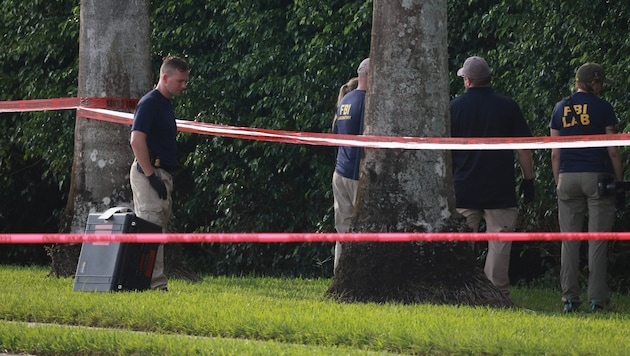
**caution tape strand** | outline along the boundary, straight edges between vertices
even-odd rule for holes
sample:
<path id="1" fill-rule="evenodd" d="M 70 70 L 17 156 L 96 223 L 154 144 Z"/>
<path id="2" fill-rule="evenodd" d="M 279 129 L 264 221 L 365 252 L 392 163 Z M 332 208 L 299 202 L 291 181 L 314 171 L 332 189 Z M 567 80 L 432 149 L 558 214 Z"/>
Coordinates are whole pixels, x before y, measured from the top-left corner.
<path id="1" fill-rule="evenodd" d="M 297 144 L 302 144 L 324 146 L 351 146 L 369 148 L 409 149 L 414 150 L 424 149 L 429 150 L 480 150 L 574 148 L 620 146 L 630 145 L 630 134 L 616 134 L 576 136 L 517 137 L 513 138 L 503 137 L 481 138 L 447 137 L 411 137 L 331 134 L 248 128 L 183 120 L 176 120 L 178 131 L 200 134 L 234 138 Z M 133 123 L 133 114 L 102 109 L 78 108 L 77 116 L 85 118 L 107 121 L 130 125 Z"/>
<path id="2" fill-rule="evenodd" d="M 399 233 L 163 233 L 87 234 L 38 234 L 34 233 L 20 234 L 0 234 L 0 244 L 50 244 L 57 243 L 62 244 L 92 242 L 109 243 L 119 242 L 134 243 L 253 243 L 328 242 L 442 242 L 499 240 L 504 241 L 549 241 L 572 240 L 630 240 L 630 232 L 567 233 L 541 232 L 461 233 L 448 233 L 444 232 L 430 233 L 404 233 Z"/>

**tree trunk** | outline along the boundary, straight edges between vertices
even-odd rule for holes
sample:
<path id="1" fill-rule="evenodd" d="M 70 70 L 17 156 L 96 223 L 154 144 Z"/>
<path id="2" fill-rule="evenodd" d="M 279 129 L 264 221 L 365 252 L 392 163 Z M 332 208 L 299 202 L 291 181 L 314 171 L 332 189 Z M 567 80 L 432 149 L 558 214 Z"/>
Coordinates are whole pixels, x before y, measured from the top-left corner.
<path id="1" fill-rule="evenodd" d="M 152 70 L 150 54 L 150 0 L 82 0 L 81 4 L 80 21 L 79 71 L 78 92 L 79 97 L 113 97 L 138 99 L 152 88 Z M 103 212 L 111 207 L 120 206 L 132 207 L 132 197 L 129 179 L 130 166 L 133 160 L 133 154 L 129 144 L 130 126 L 96 120 L 77 118 L 75 123 L 74 156 L 70 192 L 60 232 L 84 233 L 88 213 Z M 50 273 L 59 276 L 74 276 L 80 250 L 77 246 L 55 245 L 46 248 L 52 261 Z M 176 256 L 182 257 L 181 247 L 174 251 Z M 183 264 L 183 257 L 172 262 Z M 171 270 L 178 270 L 176 265 Z"/>
<path id="2" fill-rule="evenodd" d="M 152 82 L 151 78 L 149 4 L 149 0 L 83 0 L 81 4 L 80 24 L 79 69 L 78 96 L 83 97 L 109 97 L 138 98 L 151 89 Z M 100 212 L 115 206 L 132 206 L 129 179 L 129 168 L 133 158 L 129 143 L 130 128 L 125 125 L 81 118 L 77 118 L 75 126 L 75 138 L 71 193 L 66 211 L 72 218 L 68 227 L 71 232 L 84 232 L 87 215 L 91 212 Z"/>
<path id="3" fill-rule="evenodd" d="M 371 64 L 364 119 L 364 134 L 371 135 L 446 137 L 450 135 L 449 101 L 447 51 L 447 6 L 443 0 L 415 0 L 404 2 L 374 0 L 371 48 Z M 341 257 L 334 281 L 327 293 L 343 301 L 459 304 L 474 305 L 509 306 L 511 302 L 489 282 L 476 262 L 469 244 L 465 243 L 347 243 L 343 245 Z M 351 230 L 358 232 L 441 232 L 466 230 L 463 219 L 456 217 L 452 184 L 450 152 L 443 150 L 366 149 L 361 164 L 357 202 Z"/>

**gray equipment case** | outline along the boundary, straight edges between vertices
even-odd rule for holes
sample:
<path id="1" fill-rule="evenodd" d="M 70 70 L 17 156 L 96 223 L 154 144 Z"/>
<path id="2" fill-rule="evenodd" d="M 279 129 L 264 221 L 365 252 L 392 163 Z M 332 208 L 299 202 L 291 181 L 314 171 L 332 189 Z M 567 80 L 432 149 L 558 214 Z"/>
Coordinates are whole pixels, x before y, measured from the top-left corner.
<path id="1" fill-rule="evenodd" d="M 148 290 L 150 286 L 155 258 L 159 244 L 155 243 L 86 242 L 82 244 L 81 250 L 74 282 L 74 291 L 100 291 Z M 128 207 L 116 207 L 108 210 L 104 213 L 89 214 L 85 234 L 158 233 L 162 233 L 162 227 L 137 217 Z"/>

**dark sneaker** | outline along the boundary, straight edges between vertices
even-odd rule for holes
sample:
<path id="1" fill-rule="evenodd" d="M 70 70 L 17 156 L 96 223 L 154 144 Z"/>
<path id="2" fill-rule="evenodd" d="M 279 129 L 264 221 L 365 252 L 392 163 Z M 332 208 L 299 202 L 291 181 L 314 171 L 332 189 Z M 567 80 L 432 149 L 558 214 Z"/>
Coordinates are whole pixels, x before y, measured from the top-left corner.
<path id="1" fill-rule="evenodd" d="M 594 303 L 596 302 L 591 302 L 590 306 L 590 310 L 592 313 L 596 313 L 604 310 L 604 306 Z"/>
<path id="2" fill-rule="evenodd" d="M 579 307 L 579 303 L 576 303 L 570 300 L 564 303 L 564 307 L 563 312 L 566 313 L 572 313 L 578 311 Z"/>

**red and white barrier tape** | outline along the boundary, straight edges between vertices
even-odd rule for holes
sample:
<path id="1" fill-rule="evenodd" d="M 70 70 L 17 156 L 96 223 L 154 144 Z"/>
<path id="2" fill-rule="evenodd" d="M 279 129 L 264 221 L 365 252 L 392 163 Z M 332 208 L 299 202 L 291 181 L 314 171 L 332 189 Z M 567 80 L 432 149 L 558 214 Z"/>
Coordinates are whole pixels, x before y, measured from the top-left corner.
<path id="1" fill-rule="evenodd" d="M 246 128 L 181 120 L 177 120 L 179 131 L 235 138 L 287 143 L 330 146 L 351 146 L 372 148 L 467 150 L 527 149 L 572 148 L 591 147 L 630 146 L 630 134 L 551 137 L 491 138 L 416 137 L 353 135 L 343 135 Z M 0 113 L 15 112 L 76 109 L 78 117 L 107 121 L 131 125 L 134 115 L 106 109 L 133 110 L 139 99 L 83 97 L 84 98 L 68 98 L 4 101 L 0 101 Z"/>
<path id="2" fill-rule="evenodd" d="M 535 232 L 491 233 L 436 233 L 290 233 L 163 233 L 90 234 L 0 234 L 0 244 L 37 244 L 94 242 L 167 243 L 244 243 L 248 242 L 263 243 L 318 242 L 410 242 L 414 241 L 431 242 L 476 241 L 498 240 L 509 241 L 532 241 L 539 240 L 543 241 L 576 240 L 630 240 L 630 232 L 570 233 Z"/>
<path id="3" fill-rule="evenodd" d="M 325 134 L 321 133 L 261 129 L 238 127 L 183 120 L 177 120 L 178 131 L 235 138 L 287 143 L 329 146 L 351 146 L 373 148 L 381 148 L 447 150 L 486 150 L 509 149 L 537 149 L 623 146 L 630 145 L 630 134 L 591 135 L 587 136 L 526 137 L 510 138 L 499 137 L 489 138 L 420 137 L 413 137 Z M 77 108 L 77 117 L 107 121 L 131 125 L 133 121 L 133 114 L 101 109 Z"/>
<path id="4" fill-rule="evenodd" d="M 32 244 L 98 242 L 175 243 L 208 242 L 232 243 L 253 242 L 265 243 L 286 242 L 369 242 L 452 241 L 477 241 L 494 240 L 517 241 L 548 240 L 630 240 L 630 233 L 546 233 L 534 232 L 516 233 L 349 233 L 345 234 L 329 233 L 257 233 L 171 234 L 0 234 L 0 244 Z M 413 137 L 325 134 L 238 127 L 182 120 L 177 120 L 178 131 L 235 138 L 286 143 L 331 146 L 352 146 L 374 148 L 465 150 L 530 149 L 630 146 L 630 134 L 550 137 L 492 138 Z M 110 98 L 63 98 L 56 99 L 12 101 L 0 102 L 0 113 L 11 112 L 76 109 L 78 117 L 100 120 L 129 125 L 133 123 L 133 114 L 106 109 L 133 110 L 138 99 Z"/>
<path id="5" fill-rule="evenodd" d="M 47 110 L 65 110 L 76 109 L 80 107 L 93 108 L 101 108 L 121 110 L 134 110 L 139 99 L 102 97 L 77 97 L 75 98 L 37 99 L 33 100 L 0 101 L 0 113 L 17 112 L 42 111 Z"/>

